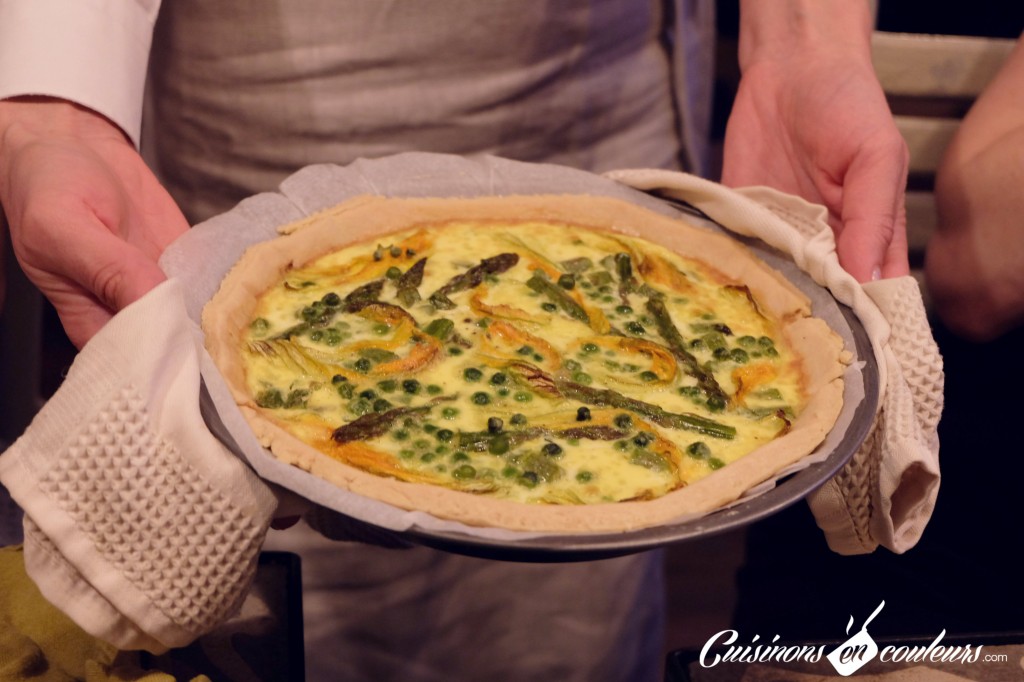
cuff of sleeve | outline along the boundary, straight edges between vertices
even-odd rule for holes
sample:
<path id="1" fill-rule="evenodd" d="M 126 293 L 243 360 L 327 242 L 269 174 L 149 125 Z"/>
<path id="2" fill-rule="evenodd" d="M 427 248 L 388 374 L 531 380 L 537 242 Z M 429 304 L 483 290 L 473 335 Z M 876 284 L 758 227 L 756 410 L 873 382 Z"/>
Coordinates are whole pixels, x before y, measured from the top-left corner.
<path id="1" fill-rule="evenodd" d="M 159 0 L 20 0 L 0 0 L 0 99 L 24 95 L 44 95 L 70 100 L 104 115 L 122 128 L 138 147 L 140 137 L 143 98 L 152 32 L 159 5 Z"/>

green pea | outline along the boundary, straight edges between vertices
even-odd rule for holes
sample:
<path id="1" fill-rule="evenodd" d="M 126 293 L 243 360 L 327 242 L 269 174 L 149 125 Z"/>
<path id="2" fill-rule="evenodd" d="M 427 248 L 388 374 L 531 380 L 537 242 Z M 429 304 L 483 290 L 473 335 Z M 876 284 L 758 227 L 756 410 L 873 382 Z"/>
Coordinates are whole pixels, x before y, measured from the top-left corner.
<path id="1" fill-rule="evenodd" d="M 599 348 L 596 344 L 592 343 L 586 343 L 581 346 L 581 350 L 586 354 L 590 354 L 598 352 Z"/>
<path id="2" fill-rule="evenodd" d="M 566 369 L 574 372 L 579 371 L 582 367 L 581 363 L 571 359 L 567 359 L 563 361 L 563 365 Z"/>
<path id="3" fill-rule="evenodd" d="M 429 384 L 426 389 L 427 393 L 431 395 L 438 395 L 443 392 L 443 388 L 441 386 L 434 384 Z"/>
<path id="4" fill-rule="evenodd" d="M 577 383 L 587 385 L 591 384 L 593 380 L 591 376 L 584 372 L 574 372 L 572 376 L 573 381 Z"/>
<path id="5" fill-rule="evenodd" d="M 490 383 L 493 385 L 504 385 L 507 381 L 507 375 L 500 372 L 496 372 L 490 379 Z"/>
<path id="6" fill-rule="evenodd" d="M 372 367 L 372 363 L 369 359 L 365 358 L 360 358 L 355 361 L 354 366 L 356 370 L 362 373 L 368 372 Z"/>
<path id="7" fill-rule="evenodd" d="M 576 474 L 576 480 L 581 483 L 585 483 L 589 482 L 593 479 L 593 475 L 590 471 L 582 470 Z"/>
<path id="8" fill-rule="evenodd" d="M 545 302 L 540 305 L 542 309 L 547 312 L 555 312 L 559 309 L 556 304 L 549 302 Z"/>
<path id="9" fill-rule="evenodd" d="M 558 457 L 562 455 L 563 451 L 562 447 L 555 443 L 551 442 L 545 444 L 542 448 L 542 453 L 547 456 L 552 457 Z"/>
<path id="10" fill-rule="evenodd" d="M 513 396 L 514 400 L 518 402 L 528 402 L 532 401 L 533 397 L 532 393 L 524 391 L 517 391 Z"/>
<path id="11" fill-rule="evenodd" d="M 733 361 L 739 364 L 746 364 L 749 360 L 749 354 L 744 350 L 740 348 L 735 348 L 730 351 L 730 356 Z"/>
<path id="12" fill-rule="evenodd" d="M 442 415 L 444 419 L 450 420 L 454 420 L 458 416 L 459 412 L 458 408 L 451 407 L 447 407 L 442 410 Z"/>
<path id="13" fill-rule="evenodd" d="M 615 416 L 613 422 L 616 427 L 625 430 L 631 429 L 633 426 L 633 420 L 630 414 L 622 413 Z"/>
<path id="14" fill-rule="evenodd" d="M 746 348 L 750 348 L 754 347 L 757 343 L 757 339 L 750 335 L 745 335 L 738 338 L 737 342 L 741 347 Z"/>
<path id="15" fill-rule="evenodd" d="M 708 459 L 711 455 L 711 451 L 708 445 L 700 440 L 687 446 L 686 451 L 687 455 L 696 459 Z"/>
<path id="16" fill-rule="evenodd" d="M 451 461 L 456 462 L 465 462 L 470 460 L 469 456 L 466 452 L 462 451 L 456 451 L 451 457 Z"/>
<path id="17" fill-rule="evenodd" d="M 391 433 L 392 438 L 399 441 L 403 441 L 409 439 L 409 432 L 403 429 L 398 429 Z"/>
<path id="18" fill-rule="evenodd" d="M 479 368 L 471 367 L 464 370 L 463 375 L 466 381 L 477 382 L 483 377 L 483 373 Z"/>
<path id="19" fill-rule="evenodd" d="M 359 398 L 348 403 L 347 407 L 349 411 L 358 416 L 361 416 L 371 411 L 372 407 L 372 403 L 366 399 Z"/>
<path id="20" fill-rule="evenodd" d="M 639 374 L 640 379 L 646 382 L 650 382 L 658 380 L 658 376 L 655 372 L 647 370 L 649 371 L 644 371 Z"/>
<path id="21" fill-rule="evenodd" d="M 449 429 L 439 429 L 435 434 L 435 436 L 439 441 L 444 442 L 450 442 L 454 437 L 454 432 Z"/>
<path id="22" fill-rule="evenodd" d="M 413 395 L 417 394 L 421 390 L 421 386 L 418 380 L 414 379 L 407 379 L 402 382 L 402 391 L 408 394 Z"/>
<path id="23" fill-rule="evenodd" d="M 514 413 L 510 418 L 510 423 L 513 425 L 520 426 L 526 424 L 527 420 L 526 416 L 520 413 Z"/>
<path id="24" fill-rule="evenodd" d="M 524 345 L 517 350 L 518 354 L 526 356 L 532 355 L 534 353 L 534 349 L 528 345 Z"/>
<path id="25" fill-rule="evenodd" d="M 386 393 L 390 393 L 395 391 L 397 387 L 397 381 L 393 380 L 385 380 L 378 382 L 377 387 L 382 391 Z"/>
<path id="26" fill-rule="evenodd" d="M 540 479 L 537 473 L 530 471 L 526 471 L 517 480 L 517 482 L 525 487 L 532 489 L 538 485 Z"/>
<path id="27" fill-rule="evenodd" d="M 377 413 L 381 413 L 386 412 L 392 408 L 392 403 L 384 398 L 380 398 L 373 402 L 373 411 Z"/>
<path id="28" fill-rule="evenodd" d="M 643 325 L 636 321 L 630 321 L 625 325 L 625 329 L 632 334 L 640 336 L 646 334 L 646 329 Z"/>
<path id="29" fill-rule="evenodd" d="M 491 402 L 491 398 L 489 394 L 485 392 L 476 392 L 472 394 L 471 399 L 472 402 L 477 405 L 486 405 Z"/>
<path id="30" fill-rule="evenodd" d="M 402 276 L 402 272 L 398 267 L 392 266 L 387 269 L 385 273 L 385 277 L 392 280 L 397 279 Z"/>
<path id="31" fill-rule="evenodd" d="M 633 308 L 628 305 L 618 305 L 615 310 L 620 314 L 624 315 L 633 313 Z"/>
<path id="32" fill-rule="evenodd" d="M 726 403 L 725 399 L 719 396 L 712 396 L 708 398 L 707 404 L 707 408 L 713 412 L 718 412 L 724 410 Z"/>
<path id="33" fill-rule="evenodd" d="M 355 387 L 350 383 L 342 383 L 337 386 L 337 392 L 340 397 L 347 399 L 351 399 L 354 395 Z"/>
<path id="34" fill-rule="evenodd" d="M 707 460 L 707 464 L 712 470 L 716 470 L 721 468 L 725 466 L 725 462 L 720 459 L 712 457 Z"/>
<path id="35" fill-rule="evenodd" d="M 329 307 L 336 307 L 340 305 L 342 299 L 337 293 L 333 292 L 329 292 L 322 297 L 322 302 Z"/>
<path id="36" fill-rule="evenodd" d="M 570 274 L 564 274 L 559 277 L 557 282 L 559 286 L 565 289 L 570 290 L 575 287 L 576 281 L 574 275 Z"/>
<path id="37" fill-rule="evenodd" d="M 254 332 L 261 333 L 266 332 L 270 327 L 269 321 L 264 318 L 260 317 L 253 320 L 250 325 L 250 329 Z"/>

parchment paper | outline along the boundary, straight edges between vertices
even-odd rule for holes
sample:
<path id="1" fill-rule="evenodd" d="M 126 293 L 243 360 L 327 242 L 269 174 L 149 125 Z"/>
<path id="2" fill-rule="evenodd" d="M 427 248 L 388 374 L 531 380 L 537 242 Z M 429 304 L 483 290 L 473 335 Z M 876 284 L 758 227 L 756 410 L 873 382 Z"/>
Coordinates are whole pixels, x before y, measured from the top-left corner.
<path id="1" fill-rule="evenodd" d="M 159 264 L 169 276 L 179 278 L 185 286 L 187 312 L 198 328 L 203 307 L 217 291 L 222 278 L 250 245 L 276 237 L 278 227 L 357 196 L 366 194 L 394 197 L 468 197 L 534 194 L 592 194 L 622 199 L 675 218 L 681 217 L 679 210 L 666 202 L 597 175 L 560 166 L 523 163 L 489 156 L 467 157 L 426 153 L 407 153 L 381 159 L 357 161 L 347 166 L 317 165 L 304 168 L 283 181 L 278 192 L 258 194 L 247 199 L 228 212 L 197 225 L 166 250 Z M 490 528 L 480 528 L 401 509 L 351 493 L 279 460 L 261 447 L 236 406 L 227 387 L 209 356 L 204 356 L 203 377 L 206 389 L 202 409 L 210 430 L 253 467 L 261 477 L 322 506 L 393 531 L 437 531 L 511 542 L 543 535 Z M 844 406 L 835 427 L 821 446 L 795 464 L 745 494 L 741 501 L 771 490 L 779 479 L 826 459 L 842 441 L 857 405 L 865 394 L 851 329 L 830 294 L 799 271 L 793 263 L 762 244 L 745 241 L 762 259 L 788 277 L 811 299 L 813 314 L 825 320 L 841 336 L 854 359 L 845 375 Z M 711 222 L 687 215 L 687 221 L 717 231 L 722 229 Z M 676 525 L 703 516 L 690 514 L 666 525 Z"/>

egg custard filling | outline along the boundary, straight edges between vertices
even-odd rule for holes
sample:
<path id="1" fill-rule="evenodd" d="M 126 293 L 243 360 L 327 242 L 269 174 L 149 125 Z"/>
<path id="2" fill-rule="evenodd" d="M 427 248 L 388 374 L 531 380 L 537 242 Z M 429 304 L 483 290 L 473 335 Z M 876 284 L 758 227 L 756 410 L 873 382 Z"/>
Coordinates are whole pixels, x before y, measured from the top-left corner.
<path id="1" fill-rule="evenodd" d="M 313 244 L 305 260 L 285 259 L 272 283 L 250 293 L 251 301 L 230 342 L 237 397 L 260 420 L 339 465 L 331 479 L 344 486 L 353 479 L 342 472 L 353 470 L 420 490 L 425 486 L 520 504 L 573 506 L 654 501 L 730 469 L 746 456 L 794 431 L 819 380 L 809 376 L 802 353 L 809 341 L 790 325 L 807 303 L 763 265 L 738 271 L 757 274 L 749 283 L 702 257 L 699 243 L 687 254 L 621 227 L 573 221 L 557 211 L 487 211 L 440 220 L 413 210 L 406 227 L 324 249 Z M 403 494 L 385 496 L 418 507 Z M 785 293 L 764 292 L 765 281 Z"/>

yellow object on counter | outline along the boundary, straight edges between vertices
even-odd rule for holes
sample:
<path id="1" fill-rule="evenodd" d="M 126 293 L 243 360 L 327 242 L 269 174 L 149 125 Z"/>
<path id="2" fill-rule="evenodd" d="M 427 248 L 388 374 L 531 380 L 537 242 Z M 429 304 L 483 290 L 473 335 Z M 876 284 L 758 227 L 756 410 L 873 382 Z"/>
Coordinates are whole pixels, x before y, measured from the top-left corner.
<path id="1" fill-rule="evenodd" d="M 75 680 L 91 682 L 175 682 L 175 676 L 159 671 L 145 670 L 138 664 L 138 653 L 119 651 L 114 647 L 88 634 L 44 598 L 34 583 L 26 574 L 21 546 L 0 548 L 0 661 L 0 682 L 61 682 Z M 193 678 L 192 682 L 210 682 L 204 675 Z"/>

